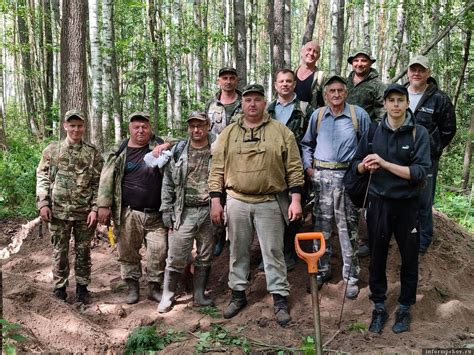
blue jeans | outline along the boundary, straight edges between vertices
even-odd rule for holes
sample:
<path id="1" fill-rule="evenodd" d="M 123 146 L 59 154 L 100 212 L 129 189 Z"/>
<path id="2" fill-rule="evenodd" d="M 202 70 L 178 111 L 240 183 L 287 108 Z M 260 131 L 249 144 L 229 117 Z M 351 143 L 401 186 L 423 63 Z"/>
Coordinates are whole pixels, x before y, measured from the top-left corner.
<path id="1" fill-rule="evenodd" d="M 432 240 L 433 232 L 433 226 L 432 209 L 436 187 L 436 183 L 438 168 L 439 160 L 432 160 L 432 167 L 429 169 L 426 180 L 426 185 L 421 191 L 419 200 L 420 240 L 420 251 L 426 251 L 430 245 Z"/>

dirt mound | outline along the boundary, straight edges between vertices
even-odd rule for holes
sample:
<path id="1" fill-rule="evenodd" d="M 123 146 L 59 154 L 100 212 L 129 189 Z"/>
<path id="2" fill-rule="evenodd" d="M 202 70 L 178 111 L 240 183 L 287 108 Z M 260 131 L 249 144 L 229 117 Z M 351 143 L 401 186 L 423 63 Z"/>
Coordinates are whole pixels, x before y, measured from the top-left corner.
<path id="1" fill-rule="evenodd" d="M 29 340 L 19 345 L 19 350 L 39 352 L 80 352 L 84 353 L 115 352 L 123 350 L 126 337 L 137 326 L 156 324 L 161 329 L 172 329 L 182 332 L 181 340 L 166 347 L 166 352 L 172 354 L 185 354 L 208 350 L 203 332 L 218 329 L 222 342 L 210 349 L 219 352 L 240 353 L 242 341 L 246 339 L 252 349 L 270 352 L 280 347 L 296 350 L 301 346 L 302 337 L 314 334 L 310 293 L 307 292 L 308 276 L 305 265 L 301 262 L 288 275 L 291 287 L 290 310 L 293 320 L 287 328 L 280 328 L 274 320 L 272 299 L 266 290 L 265 274 L 257 269 L 260 257 L 257 244 L 252 249 L 252 283 L 247 293 L 249 304 L 240 314 L 231 320 L 215 319 L 192 307 L 191 295 L 183 291 L 174 310 L 162 316 L 156 312 L 156 304 L 146 299 L 146 281 L 141 282 L 141 302 L 135 305 L 123 304 L 125 295 L 115 251 L 111 249 L 105 239 L 96 240 L 92 253 L 93 261 L 92 283 L 89 288 L 93 293 L 92 303 L 86 306 L 74 302 L 74 277 L 70 278 L 67 303 L 59 301 L 52 296 L 51 247 L 47 236 L 40 238 L 36 230 L 24 243 L 20 252 L 3 262 L 3 310 L 5 320 L 21 324 Z M 427 255 L 421 258 L 417 303 L 413 308 L 411 332 L 396 335 L 390 330 L 397 304 L 399 285 L 399 257 L 396 245 L 392 244 L 387 270 L 389 280 L 387 307 L 391 317 L 381 336 L 360 329 L 360 323 L 369 324 L 371 316 L 372 305 L 368 298 L 368 259 L 361 259 L 361 292 L 356 300 L 345 302 L 340 331 L 337 326 L 344 292 L 344 285 L 341 279 L 340 257 L 337 247 L 333 257 L 334 277 L 320 292 L 321 299 L 320 308 L 323 341 L 327 350 L 356 353 L 381 352 L 412 352 L 427 348 L 459 348 L 474 345 L 474 269 L 474 237 L 441 214 L 435 213 L 435 240 Z M 227 285 L 228 254 L 227 250 L 215 260 L 208 289 L 220 311 L 227 305 L 230 295 Z M 19 227 L 20 221 L 3 221 L 0 230 L 0 245 L 4 246 Z"/>

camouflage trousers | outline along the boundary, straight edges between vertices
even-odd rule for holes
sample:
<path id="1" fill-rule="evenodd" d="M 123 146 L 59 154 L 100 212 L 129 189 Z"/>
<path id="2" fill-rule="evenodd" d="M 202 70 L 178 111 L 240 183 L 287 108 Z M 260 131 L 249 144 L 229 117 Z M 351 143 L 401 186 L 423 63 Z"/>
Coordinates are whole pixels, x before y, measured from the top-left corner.
<path id="1" fill-rule="evenodd" d="M 196 240 L 196 256 L 194 260 L 195 267 L 207 267 L 211 265 L 216 239 L 215 227 L 211 224 L 209 205 L 199 207 L 185 207 L 182 216 L 182 223 L 177 230 L 172 231 L 169 237 L 169 245 L 168 256 L 166 262 L 166 268 L 173 271 L 182 272 L 188 263 L 190 254 L 194 244 L 194 240 Z"/>
<path id="2" fill-rule="evenodd" d="M 164 225 L 160 213 L 156 212 L 140 212 L 127 207 L 122 209 L 120 229 L 117 240 L 117 245 L 121 267 L 121 275 L 122 279 L 129 279 L 138 280 L 142 275 L 140 248 L 145 244 L 146 250 L 146 273 L 148 282 L 156 282 L 161 283 L 164 277 L 164 273 L 167 251 L 167 229 Z"/>
<path id="3" fill-rule="evenodd" d="M 68 279 L 70 271 L 69 260 L 69 249 L 71 234 L 74 238 L 75 260 L 74 266 L 76 283 L 86 285 L 90 284 L 91 265 L 90 244 L 94 233 L 94 229 L 88 229 L 87 224 L 85 220 L 71 221 L 54 218 L 49 224 L 49 228 L 53 250 L 53 281 L 55 289 L 68 286 Z"/>
<path id="4" fill-rule="evenodd" d="M 343 262 L 343 269 L 342 276 L 345 281 L 349 278 L 349 284 L 354 284 L 358 282 L 359 268 L 356 252 L 358 247 L 357 232 L 359 216 L 359 212 L 346 193 L 342 181 L 345 170 L 315 169 L 312 181 L 315 192 L 315 200 L 313 213 L 315 217 L 315 221 L 314 230 L 323 233 L 326 244 L 326 251 L 319 261 L 319 270 L 323 273 L 328 273 L 331 269 L 330 260 L 332 253 L 331 243 L 330 238 L 332 233 L 334 220 L 337 227 Z"/>

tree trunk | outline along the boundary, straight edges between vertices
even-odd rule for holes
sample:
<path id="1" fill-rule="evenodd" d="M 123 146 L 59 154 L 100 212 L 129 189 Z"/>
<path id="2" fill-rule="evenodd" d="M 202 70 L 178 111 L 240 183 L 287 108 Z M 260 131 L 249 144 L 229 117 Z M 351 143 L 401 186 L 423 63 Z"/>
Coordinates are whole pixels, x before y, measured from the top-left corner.
<path id="1" fill-rule="evenodd" d="M 471 110 L 471 116 L 470 127 L 467 138 L 465 150 L 463 163 L 462 186 L 464 190 L 468 188 L 470 176 L 472 160 L 473 151 L 474 129 L 474 110 Z"/>
<path id="2" fill-rule="evenodd" d="M 236 61 L 236 69 L 238 73 L 240 80 L 240 87 L 244 87 L 246 85 L 247 81 L 246 54 L 246 36 L 245 13 L 245 0 L 233 0 L 234 10 L 234 49 Z"/>
<path id="3" fill-rule="evenodd" d="M 332 26 L 332 39 L 331 56 L 332 60 L 330 62 L 330 72 L 336 74 L 341 74 L 343 52 L 344 36 L 344 25 L 343 21 L 344 17 L 344 12 L 345 0 L 331 0 Z"/>
<path id="4" fill-rule="evenodd" d="M 364 0 L 363 15 L 363 33 L 364 37 L 363 41 L 364 45 L 365 48 L 370 51 L 371 49 L 370 28 L 370 0 Z"/>
<path id="5" fill-rule="evenodd" d="M 273 38 L 274 42 L 272 51 L 274 60 L 274 64 L 272 68 L 272 72 L 273 82 L 275 79 L 275 74 L 276 70 L 285 67 L 284 56 L 284 22 L 285 10 L 284 6 L 285 0 L 274 0 L 273 23 Z"/>
<path id="6" fill-rule="evenodd" d="M 87 78 L 86 39 L 87 7 L 87 3 L 81 0 L 71 0 L 62 2 L 61 47 L 61 90 L 60 97 L 61 117 L 62 119 L 67 111 L 73 109 L 79 109 L 86 113 L 88 109 L 87 98 Z"/>
<path id="7" fill-rule="evenodd" d="M 464 44 L 464 50 L 463 63 L 459 76 L 456 86 L 453 102 L 454 108 L 456 108 L 457 104 L 464 78 L 466 69 L 468 64 L 470 50 L 470 46 L 472 34 L 472 30 L 468 29 L 466 34 L 466 38 Z"/>
<path id="8" fill-rule="evenodd" d="M 267 21 L 268 41 L 269 47 L 269 53 L 268 51 L 269 57 L 270 69 L 268 95 L 272 96 L 274 69 L 277 65 L 276 62 L 276 58 L 274 53 L 275 39 L 274 33 L 275 31 L 275 4 L 274 0 L 267 0 L 267 12 L 268 16 Z"/>
<path id="9" fill-rule="evenodd" d="M 160 86 L 159 75 L 159 60 L 160 46 L 157 39 L 156 33 L 157 33 L 156 9 L 155 0 L 148 0 L 148 26 L 151 40 L 153 45 L 153 49 L 151 57 L 152 61 L 152 70 L 153 90 L 152 94 L 153 98 L 153 116 L 154 122 L 153 126 L 156 132 L 158 131 L 159 109 L 159 90 Z"/>
<path id="10" fill-rule="evenodd" d="M 102 103 L 103 107 L 102 112 L 102 132 L 104 144 L 107 148 L 110 144 L 112 135 L 110 124 L 112 112 L 112 54 L 111 56 L 112 48 L 112 26 L 111 22 L 112 14 L 112 0 L 102 0 L 102 41 L 103 51 L 102 64 L 103 68 L 102 83 Z"/>
<path id="11" fill-rule="evenodd" d="M 317 14 L 319 2 L 319 0 L 309 0 L 309 5 L 307 14 L 306 25 L 304 34 L 302 38 L 302 42 L 301 44 L 303 45 L 312 40 L 314 32 L 315 25 Z"/>
<path id="12" fill-rule="evenodd" d="M 175 51 L 172 55 L 173 61 L 172 63 L 174 64 L 172 69 L 174 73 L 173 77 L 174 79 L 173 106 L 172 104 L 173 112 L 173 128 L 179 130 L 182 128 L 181 119 L 181 100 L 182 80 L 181 76 L 182 74 L 181 53 L 179 50 L 175 50 Z M 175 44 L 174 48 L 179 48 L 181 44 L 181 38 L 179 28 L 180 28 L 181 12 L 180 0 L 173 0 L 173 11 L 171 12 L 173 27 L 173 36 L 171 40 Z"/>
<path id="13" fill-rule="evenodd" d="M 43 8 L 43 15 L 42 17 L 43 21 L 44 35 L 42 43 L 42 56 L 44 64 L 43 67 L 44 73 L 43 77 L 44 85 L 44 99 L 45 105 L 44 109 L 45 131 L 45 136 L 50 136 L 52 133 L 53 122 L 52 111 L 53 99 L 54 79 L 53 66 L 54 62 L 53 51 L 52 22 L 52 14 L 50 0 L 43 0 L 42 6 Z"/>
<path id="14" fill-rule="evenodd" d="M 283 25 L 284 45 L 284 61 L 283 68 L 291 68 L 291 11 L 291 0 L 284 0 L 284 21 Z"/>
<path id="15" fill-rule="evenodd" d="M 31 55 L 30 50 L 29 32 L 25 18 L 28 14 L 27 8 L 24 0 L 19 0 L 17 4 L 18 8 L 17 21 L 19 42 L 21 46 L 21 60 L 23 71 L 23 90 L 25 99 L 26 109 L 30 131 L 33 135 L 37 136 L 39 135 L 38 124 L 36 120 L 37 116 L 37 109 L 34 94 L 33 82 L 32 78 L 33 72 Z"/>
<path id="16" fill-rule="evenodd" d="M 405 21 L 406 23 L 405 11 L 404 0 L 400 0 L 397 9 L 397 24 L 396 35 L 393 40 L 392 49 L 392 54 L 389 63 L 389 67 L 388 71 L 389 77 L 386 79 L 390 80 L 395 75 L 397 68 L 399 58 L 405 29 Z"/>
<path id="17" fill-rule="evenodd" d="M 202 23 L 202 5 L 201 0 L 194 0 L 194 21 L 196 29 L 198 29 L 197 34 L 198 38 L 196 39 L 198 44 L 196 49 L 195 62 L 195 83 L 196 101 L 199 102 L 201 101 L 201 90 L 203 87 L 204 81 L 203 60 L 203 56 L 205 30 Z"/>
<path id="18" fill-rule="evenodd" d="M 111 63 L 112 95 L 112 102 L 114 125 L 114 135 L 115 143 L 121 142 L 122 137 L 122 124 L 121 119 L 122 115 L 122 111 L 120 99 L 120 92 L 118 72 L 117 63 L 117 59 L 115 45 L 115 37 L 114 18 L 113 1 L 112 6 L 110 13 L 111 17 L 110 21 L 111 25 Z"/>
<path id="19" fill-rule="evenodd" d="M 7 150 L 7 145 L 5 131 L 6 124 L 5 115 L 4 87 L 4 63 L 3 50 L 4 49 L 0 49 L 0 150 Z M 2 21 L 0 28 L 0 43 L 2 48 L 4 43 L 4 28 L 3 26 L 4 22 Z"/>
<path id="20" fill-rule="evenodd" d="M 102 67 L 100 49 L 100 35 L 98 32 L 98 5 L 97 0 L 89 0 L 89 30 L 91 58 L 91 91 L 92 103 L 90 112 L 91 142 L 97 146 L 101 151 L 104 147 L 103 145 L 102 132 Z"/>

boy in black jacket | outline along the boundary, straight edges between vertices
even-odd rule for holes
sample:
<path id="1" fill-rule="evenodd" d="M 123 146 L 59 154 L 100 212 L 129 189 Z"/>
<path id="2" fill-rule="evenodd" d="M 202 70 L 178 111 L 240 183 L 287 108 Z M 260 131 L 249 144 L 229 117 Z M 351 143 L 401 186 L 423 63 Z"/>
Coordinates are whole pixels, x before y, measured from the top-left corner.
<path id="1" fill-rule="evenodd" d="M 353 168 L 360 174 L 372 173 L 372 178 L 369 187 L 369 202 L 367 210 L 367 220 L 370 255 L 369 275 L 370 297 L 375 306 L 369 331 L 381 333 L 388 316 L 384 304 L 387 289 L 386 264 L 390 239 L 393 232 L 397 242 L 401 257 L 401 268 L 400 272 L 401 290 L 398 300 L 400 304 L 392 330 L 396 333 L 408 331 L 410 323 L 410 306 L 415 304 L 418 274 L 419 229 L 418 212 L 418 196 L 430 165 L 430 145 L 428 131 L 423 127 L 415 124 L 413 113 L 409 109 L 408 89 L 398 84 L 392 84 L 384 91 L 384 106 L 387 112 L 375 132 L 370 153 L 367 132 L 362 138 L 354 158 Z"/>

